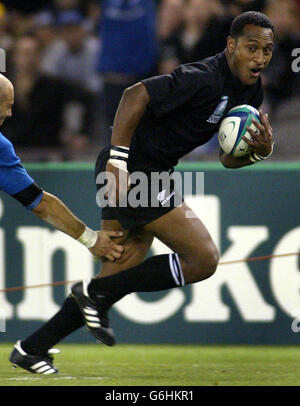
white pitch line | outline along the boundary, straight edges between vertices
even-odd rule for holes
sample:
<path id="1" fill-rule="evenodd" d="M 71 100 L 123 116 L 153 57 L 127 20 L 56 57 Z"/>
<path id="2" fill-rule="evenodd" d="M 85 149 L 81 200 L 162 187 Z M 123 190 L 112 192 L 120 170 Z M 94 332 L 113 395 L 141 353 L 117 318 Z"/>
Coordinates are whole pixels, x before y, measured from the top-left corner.
<path id="1" fill-rule="evenodd" d="M 0 381 L 6 380 L 11 381 L 18 381 L 31 380 L 35 380 L 42 379 L 38 377 L 34 378 L 27 377 L 23 377 L 21 378 L 1 378 Z"/>

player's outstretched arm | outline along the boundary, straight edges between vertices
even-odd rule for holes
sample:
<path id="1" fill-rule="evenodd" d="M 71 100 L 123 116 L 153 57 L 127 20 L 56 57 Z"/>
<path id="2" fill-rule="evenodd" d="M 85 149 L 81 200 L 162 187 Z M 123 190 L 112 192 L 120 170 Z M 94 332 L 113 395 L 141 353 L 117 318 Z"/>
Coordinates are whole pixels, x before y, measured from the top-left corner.
<path id="1" fill-rule="evenodd" d="M 61 200 L 47 192 L 43 192 L 43 197 L 41 202 L 31 211 L 36 215 L 43 220 L 57 229 L 67 234 L 80 242 L 89 248 L 93 255 L 99 257 L 104 257 L 111 261 L 120 258 L 124 248 L 120 245 L 114 243 L 111 238 L 116 237 L 120 237 L 124 234 L 122 232 L 104 231 L 93 231 L 86 227 L 86 225 L 73 214 L 70 210 Z"/>

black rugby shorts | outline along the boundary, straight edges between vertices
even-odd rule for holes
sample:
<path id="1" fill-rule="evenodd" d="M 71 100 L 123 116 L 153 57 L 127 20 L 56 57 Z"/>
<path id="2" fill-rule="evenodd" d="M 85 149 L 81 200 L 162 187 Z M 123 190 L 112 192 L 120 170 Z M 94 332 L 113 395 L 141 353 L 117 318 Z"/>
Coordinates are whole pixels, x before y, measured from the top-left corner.
<path id="1" fill-rule="evenodd" d="M 126 207 L 113 207 L 100 203 L 98 198 L 98 204 L 102 210 L 102 220 L 118 220 L 122 227 L 126 230 L 142 226 L 166 214 L 182 203 L 183 199 L 181 195 L 174 187 L 174 182 L 171 176 L 173 169 L 168 172 L 164 172 L 164 176 L 171 178 L 166 189 L 166 183 L 156 182 L 157 174 L 162 174 L 162 172 L 147 172 L 143 171 L 143 182 L 139 182 L 132 184 L 128 192 L 127 197 Z M 104 187 L 107 182 L 99 182 L 98 174 L 105 172 L 106 165 L 109 158 L 110 150 L 110 145 L 101 150 L 96 162 L 95 169 L 95 177 L 97 193 Z M 141 196 L 135 192 L 138 184 L 142 193 L 146 192 L 143 196 L 142 203 L 136 207 L 131 206 L 132 196 Z M 139 174 L 136 175 L 139 179 Z"/>

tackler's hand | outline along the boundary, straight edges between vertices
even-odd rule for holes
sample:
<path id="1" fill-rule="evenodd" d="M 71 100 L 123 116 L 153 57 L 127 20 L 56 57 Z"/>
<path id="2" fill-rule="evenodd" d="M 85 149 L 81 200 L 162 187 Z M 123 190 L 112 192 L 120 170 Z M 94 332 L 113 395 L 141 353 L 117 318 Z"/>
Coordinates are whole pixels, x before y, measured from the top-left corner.
<path id="1" fill-rule="evenodd" d="M 95 244 L 92 248 L 89 248 L 89 251 L 95 256 L 99 258 L 105 258 L 112 262 L 120 258 L 124 250 L 123 246 L 114 242 L 112 238 L 118 238 L 123 236 L 123 232 L 115 231 L 102 230 L 97 232 L 98 236 L 97 240 Z"/>

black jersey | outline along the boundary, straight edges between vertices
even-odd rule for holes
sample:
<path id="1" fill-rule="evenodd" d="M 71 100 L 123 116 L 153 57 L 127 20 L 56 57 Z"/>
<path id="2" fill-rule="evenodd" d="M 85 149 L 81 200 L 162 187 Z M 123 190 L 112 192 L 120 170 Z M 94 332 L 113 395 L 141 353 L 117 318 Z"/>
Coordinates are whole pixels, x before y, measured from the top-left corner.
<path id="1" fill-rule="evenodd" d="M 179 159 L 197 147 L 206 143 L 217 133 L 222 119 L 230 109 L 237 105 L 248 104 L 258 108 L 263 100 L 263 90 L 260 77 L 254 85 L 248 86 L 243 85 L 231 72 L 224 52 L 197 62 L 181 65 L 171 73 L 146 79 L 142 81 L 146 87 L 150 96 L 150 102 L 133 136 L 128 166 L 130 171 L 137 170 L 167 170 L 176 165 Z"/>

